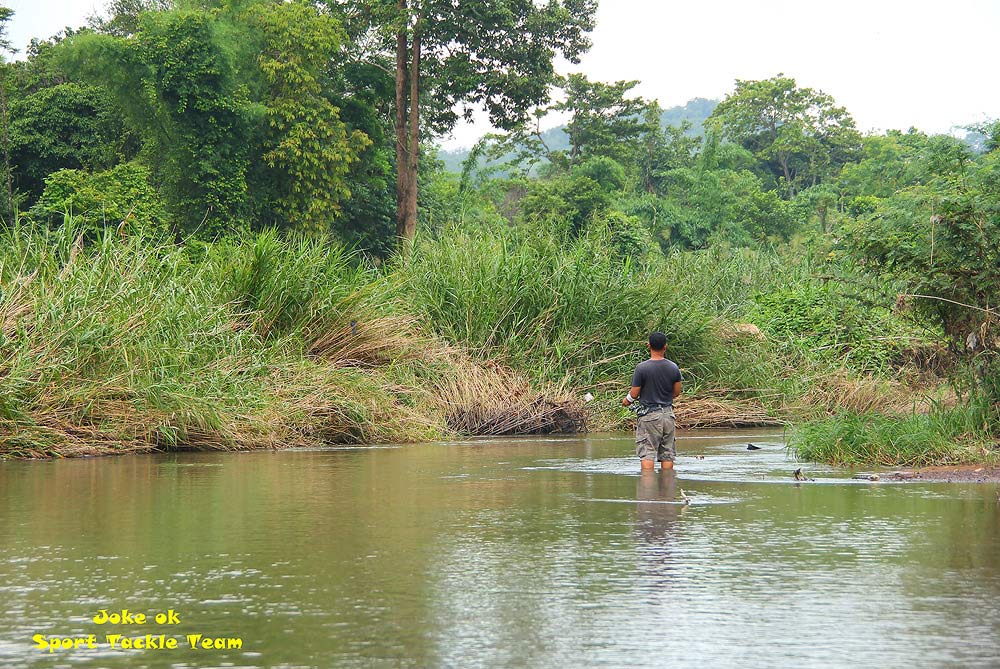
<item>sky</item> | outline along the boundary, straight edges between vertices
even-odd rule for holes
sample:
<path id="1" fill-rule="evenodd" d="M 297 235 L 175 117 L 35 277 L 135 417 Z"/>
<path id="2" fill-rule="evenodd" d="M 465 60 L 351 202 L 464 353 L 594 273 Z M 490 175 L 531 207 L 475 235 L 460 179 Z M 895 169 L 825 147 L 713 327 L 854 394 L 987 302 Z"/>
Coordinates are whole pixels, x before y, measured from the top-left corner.
<path id="1" fill-rule="evenodd" d="M 670 108 L 697 97 L 721 99 L 733 90 L 736 79 L 763 79 L 782 73 L 794 77 L 799 85 L 823 90 L 848 109 L 862 131 L 917 128 L 929 132 L 950 132 L 954 127 L 1000 117 L 1000 86 L 996 86 L 997 37 L 1000 33 L 1000 0 L 951 0 L 947 2 L 911 0 L 690 0 L 679 2 L 658 0 L 601 0 L 592 47 L 578 66 L 560 62 L 560 73 L 582 72 L 594 81 L 640 80 L 636 93 Z M 16 11 L 9 29 L 14 46 L 23 50 L 31 37 L 48 37 L 66 26 L 79 26 L 104 4 L 103 0 L 0 0 Z M 475 124 L 462 124 L 442 144 L 447 148 L 470 145 L 490 127 L 481 117 Z"/>

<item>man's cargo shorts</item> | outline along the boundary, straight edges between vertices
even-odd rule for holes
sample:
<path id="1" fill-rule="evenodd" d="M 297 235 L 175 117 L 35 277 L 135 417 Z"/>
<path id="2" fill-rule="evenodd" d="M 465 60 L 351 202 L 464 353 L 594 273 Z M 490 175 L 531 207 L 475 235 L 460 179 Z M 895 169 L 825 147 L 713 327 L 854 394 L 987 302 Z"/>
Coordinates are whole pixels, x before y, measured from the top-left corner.
<path id="1" fill-rule="evenodd" d="M 672 406 L 660 409 L 656 409 L 637 419 L 636 432 L 636 452 L 641 460 L 674 461 L 676 456 L 675 443 L 675 416 Z"/>

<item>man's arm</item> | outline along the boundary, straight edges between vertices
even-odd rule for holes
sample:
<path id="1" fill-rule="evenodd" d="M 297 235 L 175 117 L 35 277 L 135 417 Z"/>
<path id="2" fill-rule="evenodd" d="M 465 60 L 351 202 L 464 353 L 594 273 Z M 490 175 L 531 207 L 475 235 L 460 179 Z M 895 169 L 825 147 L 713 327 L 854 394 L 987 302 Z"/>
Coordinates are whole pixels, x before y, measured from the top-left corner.
<path id="1" fill-rule="evenodd" d="M 676 381 L 673 385 L 673 399 L 675 399 L 682 394 L 682 381 Z"/>
<path id="2" fill-rule="evenodd" d="M 634 402 L 638 400 L 641 391 L 641 387 L 637 386 L 632 386 L 627 396 L 622 399 L 622 405 L 627 407 Z"/>
<path id="3" fill-rule="evenodd" d="M 622 400 L 622 405 L 627 407 L 638 400 L 641 392 L 641 388 L 644 384 L 645 380 L 641 364 L 635 371 L 632 376 L 630 390 Z"/>

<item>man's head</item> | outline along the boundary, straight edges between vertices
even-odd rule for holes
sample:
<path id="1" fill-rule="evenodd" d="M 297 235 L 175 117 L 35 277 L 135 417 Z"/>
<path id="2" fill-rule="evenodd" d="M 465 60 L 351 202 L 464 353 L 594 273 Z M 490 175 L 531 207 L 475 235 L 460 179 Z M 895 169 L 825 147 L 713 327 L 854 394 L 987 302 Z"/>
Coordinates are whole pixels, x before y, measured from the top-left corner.
<path id="1" fill-rule="evenodd" d="M 667 339 L 665 334 L 661 332 L 655 332 L 650 335 L 648 343 L 650 351 L 659 353 L 663 353 L 667 347 Z"/>

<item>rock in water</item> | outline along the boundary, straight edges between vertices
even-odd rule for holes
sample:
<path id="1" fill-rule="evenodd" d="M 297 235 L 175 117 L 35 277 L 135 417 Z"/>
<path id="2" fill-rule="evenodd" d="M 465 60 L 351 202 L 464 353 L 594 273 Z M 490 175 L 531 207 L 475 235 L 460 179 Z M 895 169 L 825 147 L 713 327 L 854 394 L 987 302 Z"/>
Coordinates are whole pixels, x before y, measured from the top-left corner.
<path id="1" fill-rule="evenodd" d="M 762 447 L 756 446 L 756 445 L 752 443 L 748 443 L 747 446 L 747 450 L 749 451 L 762 450 Z"/>

